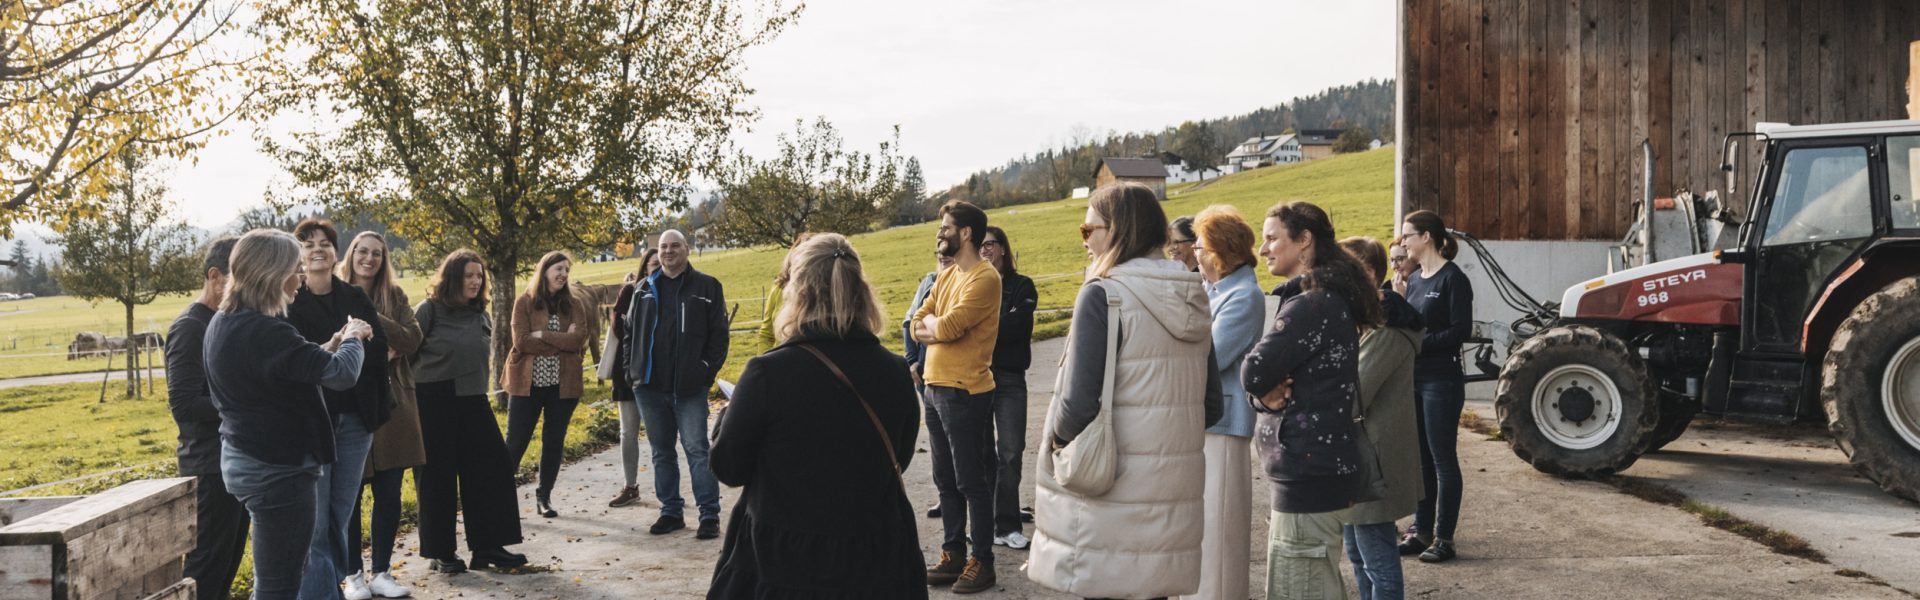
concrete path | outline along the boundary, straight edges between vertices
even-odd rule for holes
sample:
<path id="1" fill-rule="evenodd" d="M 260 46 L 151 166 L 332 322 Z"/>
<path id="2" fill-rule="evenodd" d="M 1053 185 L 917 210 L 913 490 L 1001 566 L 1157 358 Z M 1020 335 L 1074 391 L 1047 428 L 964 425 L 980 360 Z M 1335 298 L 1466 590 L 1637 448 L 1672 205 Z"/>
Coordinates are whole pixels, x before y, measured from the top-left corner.
<path id="1" fill-rule="evenodd" d="M 1513 457 L 1503 444 L 1463 431 L 1461 446 L 1467 489 L 1459 538 L 1460 558 L 1443 566 L 1407 561 L 1408 598 L 1656 598 L 1689 597 L 1796 598 L 1814 597 L 1905 598 L 1902 592 L 1835 574 L 1836 567 L 1779 555 L 1735 535 L 1706 527 L 1690 514 L 1623 495 L 1604 484 L 1561 480 L 1541 475 Z M 427 572 L 412 535 L 403 540 L 395 575 L 421 598 L 563 598 L 570 600 L 629 598 L 698 598 L 704 594 L 721 541 L 696 541 L 690 530 L 660 537 L 644 531 L 657 515 L 648 474 L 640 475 L 643 504 L 615 510 L 604 505 L 622 484 L 617 450 L 609 450 L 569 466 L 560 476 L 555 500 L 563 516 L 548 521 L 532 514 L 532 487 L 521 488 L 521 502 L 527 542 L 514 548 L 532 558 L 537 572 L 523 574 L 473 573 L 445 576 Z M 1029 441 L 1037 438 L 1062 344 L 1057 340 L 1036 345 L 1029 380 Z M 999 548 L 996 555 L 1000 588 L 985 595 L 997 598 L 1064 598 L 1030 583 L 1019 570 L 1025 553 Z M 1256 485 L 1249 576 L 1257 598 L 1263 585 L 1268 504 L 1264 485 Z M 934 497 L 923 434 L 905 480 L 918 510 L 930 504 Z M 922 551 L 937 554 L 938 521 L 921 519 Z M 723 488 L 724 508 L 729 509 L 740 491 Z M 942 589 L 934 597 L 953 597 Z"/>
<path id="2" fill-rule="evenodd" d="M 1744 519 L 1804 538 L 1827 557 L 1836 569 L 1853 569 L 1873 575 L 1902 590 L 1920 595 L 1920 570 L 1913 566 L 1920 553 L 1920 506 L 1888 495 L 1853 469 L 1824 427 L 1804 424 L 1785 426 L 1744 424 L 1701 417 L 1684 435 L 1661 451 L 1642 457 L 1622 474 L 1669 486 L 1700 502 L 1721 508 Z M 1492 383 L 1469 386 L 1469 406 L 1486 418 L 1494 418 Z M 1519 461 L 1510 454 L 1492 458 Z"/>

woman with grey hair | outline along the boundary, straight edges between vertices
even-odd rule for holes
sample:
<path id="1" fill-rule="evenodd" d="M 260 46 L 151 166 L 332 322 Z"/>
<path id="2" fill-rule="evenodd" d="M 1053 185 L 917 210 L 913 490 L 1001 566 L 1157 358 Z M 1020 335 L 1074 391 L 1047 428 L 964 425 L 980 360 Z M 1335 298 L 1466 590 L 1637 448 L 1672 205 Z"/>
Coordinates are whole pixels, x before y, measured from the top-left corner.
<path id="1" fill-rule="evenodd" d="M 222 419 L 222 472 L 228 491 L 241 500 L 255 525 L 253 535 L 254 599 L 295 598 L 302 580 L 316 515 L 316 486 L 322 467 L 335 461 L 334 434 L 320 389 L 350 390 L 359 378 L 364 342 L 374 334 L 369 323 L 351 317 L 326 346 L 308 342 L 283 317 L 300 285 L 300 245 L 290 233 L 263 229 L 247 233 L 235 246 L 230 263 L 231 285 L 218 313 L 209 321 L 204 352 L 212 400 Z"/>

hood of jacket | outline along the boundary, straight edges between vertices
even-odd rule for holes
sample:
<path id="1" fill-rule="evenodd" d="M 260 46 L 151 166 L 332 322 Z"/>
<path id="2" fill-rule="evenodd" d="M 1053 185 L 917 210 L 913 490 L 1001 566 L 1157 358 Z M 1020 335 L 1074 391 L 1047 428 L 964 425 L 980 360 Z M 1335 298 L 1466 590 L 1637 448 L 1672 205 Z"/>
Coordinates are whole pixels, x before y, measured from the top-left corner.
<path id="1" fill-rule="evenodd" d="M 1109 284 L 1124 287 L 1134 296 L 1143 299 L 1143 307 L 1125 307 L 1128 311 L 1142 309 L 1176 339 L 1186 341 L 1209 339 L 1211 330 L 1209 302 L 1201 275 L 1186 270 L 1183 264 L 1170 260 L 1150 258 L 1137 258 L 1114 267 L 1106 280 Z"/>

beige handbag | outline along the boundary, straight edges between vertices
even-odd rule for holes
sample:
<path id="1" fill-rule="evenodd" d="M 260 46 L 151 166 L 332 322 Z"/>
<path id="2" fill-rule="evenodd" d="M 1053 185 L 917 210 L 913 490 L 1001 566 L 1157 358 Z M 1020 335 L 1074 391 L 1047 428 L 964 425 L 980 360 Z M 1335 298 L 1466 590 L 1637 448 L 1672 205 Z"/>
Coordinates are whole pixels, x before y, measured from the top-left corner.
<path id="1" fill-rule="evenodd" d="M 1099 412 L 1085 430 L 1065 446 L 1052 451 L 1049 456 L 1055 481 L 1068 490 L 1086 497 L 1098 497 L 1110 490 L 1117 476 L 1117 455 L 1112 418 L 1119 327 L 1120 299 L 1112 293 L 1108 294 L 1107 349 Z M 1065 389 L 1056 385 L 1056 390 Z"/>

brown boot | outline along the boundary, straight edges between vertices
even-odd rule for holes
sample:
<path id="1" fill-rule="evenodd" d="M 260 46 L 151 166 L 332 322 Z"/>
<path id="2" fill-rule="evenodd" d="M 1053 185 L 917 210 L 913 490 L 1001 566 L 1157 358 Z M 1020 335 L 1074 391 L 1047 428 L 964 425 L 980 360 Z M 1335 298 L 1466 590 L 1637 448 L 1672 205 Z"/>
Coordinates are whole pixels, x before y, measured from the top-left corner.
<path id="1" fill-rule="evenodd" d="M 636 486 L 627 486 L 622 488 L 618 495 L 609 504 L 610 507 L 624 507 L 632 504 L 639 499 L 639 493 Z"/>
<path id="2" fill-rule="evenodd" d="M 962 563 L 954 558 L 950 553 L 942 550 L 939 563 L 927 571 L 927 583 L 931 586 L 953 585 L 961 576 L 963 569 Z"/>
<path id="3" fill-rule="evenodd" d="M 956 594 L 970 594 L 989 590 L 995 587 L 997 582 L 993 565 L 982 563 L 975 558 L 968 560 L 964 569 L 958 580 L 953 583 L 951 591 Z"/>

